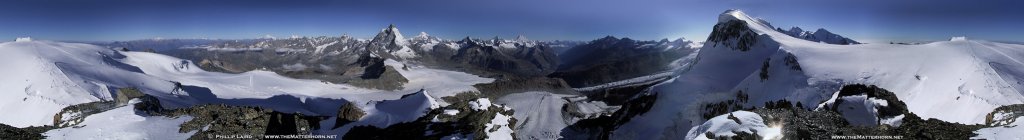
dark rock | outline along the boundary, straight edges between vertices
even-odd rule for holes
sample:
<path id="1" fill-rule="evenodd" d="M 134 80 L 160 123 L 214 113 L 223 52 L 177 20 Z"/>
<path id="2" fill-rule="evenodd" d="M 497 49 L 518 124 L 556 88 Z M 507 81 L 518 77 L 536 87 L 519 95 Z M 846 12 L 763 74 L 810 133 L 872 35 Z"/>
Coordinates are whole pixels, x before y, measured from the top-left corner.
<path id="1" fill-rule="evenodd" d="M 758 108 L 751 110 L 765 119 L 765 124 L 783 126 L 784 138 L 791 139 L 831 139 L 831 136 L 849 135 L 893 136 L 908 139 L 968 139 L 976 135 L 973 132 L 985 126 L 980 125 L 970 125 L 947 122 L 935 119 L 924 120 L 916 115 L 905 110 L 905 104 L 901 101 L 895 98 L 895 95 L 888 91 L 874 86 L 860 85 L 845 85 L 840 92 L 840 96 L 858 95 L 866 94 L 872 97 L 887 100 L 892 109 L 880 109 L 880 114 L 887 114 L 886 116 L 896 113 L 903 113 L 904 117 L 900 126 L 896 127 L 887 125 L 868 126 L 852 125 L 846 121 L 841 114 L 832 110 L 813 111 L 790 107 L 791 108 Z"/>
<path id="2" fill-rule="evenodd" d="M 455 135 L 468 135 L 473 134 L 473 139 L 488 139 L 486 133 L 492 130 L 486 130 L 488 124 L 496 115 L 500 114 L 510 116 L 514 113 L 512 110 L 505 110 L 501 107 L 496 106 L 492 106 L 485 110 L 472 110 L 468 104 L 468 100 L 461 102 L 456 102 L 448 106 L 431 110 L 425 115 L 412 122 L 407 122 L 391 125 L 385 128 L 380 128 L 372 126 L 357 126 L 352 128 L 342 139 L 439 139 L 446 136 Z M 459 110 L 460 114 L 452 115 L 443 114 L 444 110 L 450 109 Z M 511 118 L 508 126 L 515 126 L 518 120 Z M 435 117 L 440 121 L 436 122 L 432 121 Z M 515 133 L 511 135 L 515 138 Z"/>
<path id="3" fill-rule="evenodd" d="M 501 97 L 507 94 L 514 93 L 518 93 L 532 91 L 545 91 L 553 93 L 568 94 L 575 94 L 576 92 L 569 87 L 565 82 L 558 78 L 536 77 L 509 77 L 505 79 L 499 79 L 494 82 L 472 85 L 476 88 L 486 97 L 492 97 L 494 98 Z"/>
<path id="4" fill-rule="evenodd" d="M 759 75 L 762 82 L 768 79 L 769 77 L 770 76 L 768 71 L 770 67 L 770 58 L 764 61 L 762 67 L 761 67 Z"/>
<path id="5" fill-rule="evenodd" d="M 130 100 L 138 98 L 144 101 L 143 103 L 136 104 L 134 108 L 148 112 L 156 111 L 160 111 L 160 107 L 159 100 L 142 92 L 135 88 L 117 88 L 114 101 L 100 101 L 74 105 L 69 106 L 64 108 L 59 112 L 55 114 L 53 120 L 54 120 L 53 125 L 57 127 L 63 127 L 72 126 L 84 121 L 84 119 L 90 115 L 110 110 L 119 107 L 127 105 Z"/>
<path id="6" fill-rule="evenodd" d="M 635 98 L 624 103 L 620 109 L 615 111 L 612 115 L 588 119 L 583 119 L 562 129 L 561 136 L 567 139 L 609 139 L 612 133 L 617 127 L 630 121 L 635 116 L 645 113 L 651 109 L 657 100 L 657 93 L 652 94 L 640 94 Z"/>
<path id="7" fill-rule="evenodd" d="M 1007 125 L 1012 123 L 1016 121 L 1018 117 L 1024 116 L 1024 104 L 1015 104 L 1011 105 L 1001 106 L 995 109 L 990 113 L 986 115 L 986 119 L 985 124 L 991 126 L 998 126 Z M 995 119 L 995 115 L 1007 115 L 1002 117 L 1002 119 Z"/>
<path id="8" fill-rule="evenodd" d="M 128 101 L 132 99 L 142 97 L 146 95 L 140 91 L 136 88 L 119 88 L 115 94 L 116 94 L 115 99 L 115 103 L 120 106 L 128 104 Z"/>
<path id="9" fill-rule="evenodd" d="M 194 118 L 182 124 L 179 133 L 199 131 L 189 139 L 211 139 L 215 136 L 250 136 L 261 139 L 263 135 L 293 135 L 312 134 L 312 130 L 320 129 L 319 122 L 328 117 L 322 116 L 314 116 L 304 115 L 300 113 L 284 113 L 258 107 L 219 105 L 202 105 L 185 108 L 169 110 L 159 115 L 170 117 L 178 117 L 186 115 Z"/>
<path id="10" fill-rule="evenodd" d="M 713 31 L 709 36 L 707 43 L 725 43 L 724 46 L 728 47 L 733 50 L 746 51 L 750 50 L 757 41 L 758 34 L 754 32 L 748 27 L 746 22 L 737 20 L 731 20 L 723 23 L 719 23 L 715 25 Z M 714 48 L 720 45 L 712 45 Z"/>
<path id="11" fill-rule="evenodd" d="M 335 125 L 334 124 L 333 128 L 337 128 L 352 122 L 358 121 L 360 119 L 365 115 L 365 112 L 354 104 L 350 102 L 343 104 L 339 109 L 338 114 Z"/>
<path id="12" fill-rule="evenodd" d="M 9 140 L 33 140 L 44 139 L 47 137 L 41 133 L 58 128 L 51 126 L 35 126 L 23 128 L 19 128 L 4 124 L 0 123 L 0 139 Z"/>

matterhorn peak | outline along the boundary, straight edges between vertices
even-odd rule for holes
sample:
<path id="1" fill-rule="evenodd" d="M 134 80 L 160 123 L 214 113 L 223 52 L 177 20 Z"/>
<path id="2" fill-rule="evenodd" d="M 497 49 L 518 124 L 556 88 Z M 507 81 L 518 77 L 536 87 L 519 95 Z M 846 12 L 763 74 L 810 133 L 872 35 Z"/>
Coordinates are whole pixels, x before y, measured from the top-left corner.
<path id="1" fill-rule="evenodd" d="M 386 29 L 391 30 L 397 30 L 397 27 L 393 24 L 389 24 L 388 28 Z"/>
<path id="2" fill-rule="evenodd" d="M 388 24 L 390 25 L 386 28 L 381 30 L 381 31 L 375 38 L 375 40 L 380 39 L 392 39 L 393 43 L 399 46 L 403 46 L 407 45 L 407 41 L 400 32 L 394 24 Z"/>

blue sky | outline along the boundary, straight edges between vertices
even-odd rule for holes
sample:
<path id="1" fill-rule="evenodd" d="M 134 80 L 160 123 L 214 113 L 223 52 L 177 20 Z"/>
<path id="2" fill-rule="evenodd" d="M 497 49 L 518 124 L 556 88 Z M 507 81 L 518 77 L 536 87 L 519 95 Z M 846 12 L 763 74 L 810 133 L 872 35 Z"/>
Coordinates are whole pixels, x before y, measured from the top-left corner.
<path id="1" fill-rule="evenodd" d="M 531 39 L 550 40 L 590 40 L 609 35 L 648 40 L 683 37 L 694 40 L 704 40 L 717 20 L 717 15 L 727 9 L 740 9 L 753 16 L 766 19 L 774 25 L 786 29 L 795 25 L 810 30 L 825 28 L 835 33 L 869 42 L 944 40 L 952 36 L 966 36 L 970 38 L 1003 41 L 1024 41 L 1024 2 L 1004 0 L 966 1 L 940 0 L 784 0 L 779 1 L 753 0 L 526 0 L 507 1 L 487 0 L 382 0 L 374 1 L 352 0 L 335 1 L 317 0 L 308 1 L 266 0 L 184 0 L 170 1 L 136 0 L 127 1 L 20 0 L 4 1 L 0 8 L 0 38 L 30 37 L 49 40 L 90 41 L 127 40 L 157 38 L 209 38 L 228 39 L 255 38 L 270 34 L 277 37 L 299 36 L 338 36 L 346 34 L 367 39 L 389 24 L 396 24 L 406 37 L 422 32 L 448 39 L 456 39 L 468 36 L 476 38 L 490 38 L 496 36 L 509 38 L 521 33 Z"/>

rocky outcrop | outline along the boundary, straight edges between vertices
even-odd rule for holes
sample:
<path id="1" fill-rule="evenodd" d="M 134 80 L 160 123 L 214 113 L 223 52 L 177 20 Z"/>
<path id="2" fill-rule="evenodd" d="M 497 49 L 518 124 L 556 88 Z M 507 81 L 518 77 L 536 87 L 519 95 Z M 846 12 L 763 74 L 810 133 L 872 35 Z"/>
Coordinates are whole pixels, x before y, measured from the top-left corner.
<path id="1" fill-rule="evenodd" d="M 164 111 L 159 115 L 171 117 L 190 116 L 192 119 L 182 124 L 179 133 L 183 133 L 197 131 L 190 139 L 211 139 L 216 138 L 210 136 L 251 136 L 259 138 L 264 135 L 289 135 L 312 134 L 312 130 L 320 129 L 319 122 L 327 117 L 320 116 L 310 116 L 299 113 L 286 113 L 274 111 L 270 109 L 258 107 L 236 106 L 231 106 L 220 104 L 202 105 L 185 108 L 169 110 Z"/>
<path id="2" fill-rule="evenodd" d="M 871 98 L 880 99 L 886 102 L 884 106 L 875 106 L 878 113 L 876 117 L 883 118 L 888 118 L 910 113 L 907 108 L 907 105 L 903 102 L 899 100 L 895 94 L 886 90 L 873 85 L 854 84 L 852 85 L 847 85 L 842 87 L 838 94 L 838 98 L 861 95 L 864 95 L 870 99 Z M 824 107 L 828 110 L 833 111 L 838 111 L 837 105 L 831 105 Z M 843 100 L 836 100 L 834 104 L 842 104 Z"/>
<path id="3" fill-rule="evenodd" d="M 346 124 L 360 120 L 366 114 L 364 111 L 354 104 L 350 102 L 348 102 L 343 105 L 339 108 L 337 117 L 334 125 L 333 128 L 337 128 L 346 125 Z"/>
<path id="4" fill-rule="evenodd" d="M 748 27 L 746 22 L 739 20 L 730 20 L 718 23 L 714 27 L 713 32 L 709 36 L 706 43 L 713 43 L 712 47 L 724 46 L 734 50 L 747 51 L 751 49 L 758 42 L 757 37 L 760 36 Z"/>
<path id="5" fill-rule="evenodd" d="M 54 115 L 53 122 L 53 126 L 58 127 L 64 127 L 73 126 L 84 121 L 84 119 L 90 115 L 102 112 L 130 104 L 129 101 L 134 99 L 138 99 L 144 101 L 148 101 L 148 103 L 142 104 L 136 104 L 134 107 L 139 110 L 147 112 L 157 110 L 160 108 L 159 100 L 142 92 L 135 88 L 118 88 L 115 93 L 115 97 L 113 101 L 100 101 L 74 105 L 69 106 L 64 108 L 59 112 Z"/>
<path id="6" fill-rule="evenodd" d="M 866 95 L 884 100 L 889 103 L 889 107 L 879 109 L 879 116 L 891 116 L 895 114 L 904 115 L 899 119 L 900 125 L 896 126 L 888 125 L 875 125 L 871 126 L 861 125 L 854 125 L 846 120 L 853 118 L 846 118 L 838 112 L 831 110 L 822 110 L 814 111 L 798 106 L 789 105 L 770 108 L 764 107 L 751 110 L 764 118 L 766 124 L 782 127 L 782 131 L 785 138 L 800 139 L 831 139 L 831 136 L 840 135 L 856 135 L 889 136 L 908 138 L 933 139 L 968 139 L 974 136 L 974 131 L 985 126 L 979 125 L 970 125 L 947 122 L 935 119 L 924 119 L 906 110 L 905 104 L 896 98 L 894 94 L 884 89 L 873 86 L 861 85 L 846 85 L 839 92 L 840 96 L 859 95 Z"/>
<path id="7" fill-rule="evenodd" d="M 234 73 L 239 73 L 244 72 L 230 66 L 228 64 L 221 61 L 208 59 L 202 59 L 198 64 L 199 67 L 204 70 L 209 71 L 217 72 Z"/>
<path id="8" fill-rule="evenodd" d="M 517 120 L 511 117 L 514 112 L 499 105 L 492 105 L 485 108 L 487 109 L 473 109 L 470 103 L 475 100 L 463 100 L 444 107 L 430 110 L 427 114 L 414 121 L 395 124 L 384 128 L 380 128 L 372 126 L 357 126 L 352 128 L 342 139 L 439 139 L 450 136 L 470 136 L 472 137 L 461 137 L 467 139 L 488 139 L 488 133 L 496 132 L 496 128 L 516 126 Z M 509 119 L 507 125 L 488 125 L 499 115 Z M 473 93 L 459 94 L 462 96 L 473 96 Z M 447 98 L 453 102 L 461 98 Z M 514 138 L 515 134 L 509 135 Z M 445 113 L 447 112 L 458 112 L 456 113 Z"/>
<path id="9" fill-rule="evenodd" d="M 651 108 L 657 100 L 657 93 L 652 94 L 641 94 L 622 104 L 621 108 L 610 115 L 602 116 L 595 118 L 578 120 L 576 123 L 570 125 L 562 130 L 560 135 L 563 137 L 573 139 L 609 139 L 614 130 L 619 126 L 632 120 L 632 118 L 638 115 L 643 114 L 650 110 Z"/>
<path id="10" fill-rule="evenodd" d="M 990 113 L 986 115 L 986 119 L 985 124 L 991 126 L 1001 126 L 1011 124 L 1018 120 L 1019 117 L 1024 116 L 1024 104 L 1015 104 L 1013 105 L 1008 105 L 999 107 L 995 109 Z"/>
<path id="11" fill-rule="evenodd" d="M 497 98 L 506 95 L 506 94 L 517 93 L 532 91 L 543 91 L 562 94 L 572 94 L 576 93 L 565 82 L 558 78 L 536 77 L 508 77 L 505 79 L 500 79 L 490 83 L 485 83 L 472 85 L 481 91 L 479 93 L 483 93 L 485 97 Z"/>
<path id="12" fill-rule="evenodd" d="M 136 88 L 119 88 L 115 94 L 115 103 L 119 106 L 127 105 L 130 99 L 139 98 L 147 95 L 143 93 Z"/>
<path id="13" fill-rule="evenodd" d="M 44 139 L 47 137 L 41 134 L 57 127 L 51 126 L 36 126 L 24 128 L 19 128 L 12 126 L 0 123 L 0 139 L 9 140 L 33 140 Z"/>

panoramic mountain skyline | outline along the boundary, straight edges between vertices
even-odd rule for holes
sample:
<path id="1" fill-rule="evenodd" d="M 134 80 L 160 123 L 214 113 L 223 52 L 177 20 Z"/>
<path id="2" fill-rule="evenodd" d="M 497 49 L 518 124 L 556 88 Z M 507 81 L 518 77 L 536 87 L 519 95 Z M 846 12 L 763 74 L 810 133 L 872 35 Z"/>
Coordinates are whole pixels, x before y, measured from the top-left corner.
<path id="1" fill-rule="evenodd" d="M 63 1 L 11 2 L 17 6 L 0 5 L 0 17 L 12 18 L 0 23 L 0 32 L 12 40 L 0 42 L 0 81 L 0 112 L 13 115 L 0 115 L 0 139 L 341 139 L 474 139 L 478 140 L 551 139 L 689 139 L 1018 139 L 1024 135 L 1024 44 L 1006 43 L 1019 38 L 1014 2 L 971 3 L 952 1 L 778 1 L 770 2 L 724 1 L 713 4 L 708 1 L 642 1 L 638 2 L 578 1 L 537 2 L 463 1 L 430 2 L 412 1 L 133 1 Z M 274 36 L 288 39 L 254 39 Z"/>
<path id="2" fill-rule="evenodd" d="M 408 37 L 423 32 L 446 39 L 458 39 L 467 36 L 478 38 L 513 38 L 517 35 L 524 35 L 531 39 L 544 40 L 591 40 L 608 35 L 646 40 L 683 37 L 694 40 L 704 40 L 716 22 L 714 15 L 726 9 L 742 9 L 756 17 L 771 21 L 774 26 L 785 29 L 796 26 L 811 31 L 821 28 L 864 42 L 875 43 L 894 41 L 926 41 L 945 40 L 953 36 L 966 36 L 973 39 L 1000 41 L 1023 41 L 1022 29 L 1014 25 L 1023 21 L 1020 1 L 991 1 L 983 3 L 964 1 L 829 1 L 825 2 L 798 0 L 774 1 L 670 1 L 666 0 L 632 1 L 459 1 L 290 1 L 265 0 L 247 1 L 234 0 L 212 1 L 72 1 L 56 0 L 52 1 L 16 1 L 0 6 L 0 18 L 8 20 L 0 23 L 0 38 L 30 37 L 48 40 L 81 41 L 109 41 L 164 38 L 244 39 L 271 36 L 282 38 L 293 36 L 338 36 L 346 34 L 359 38 L 370 38 L 388 24 L 398 25 Z"/>

